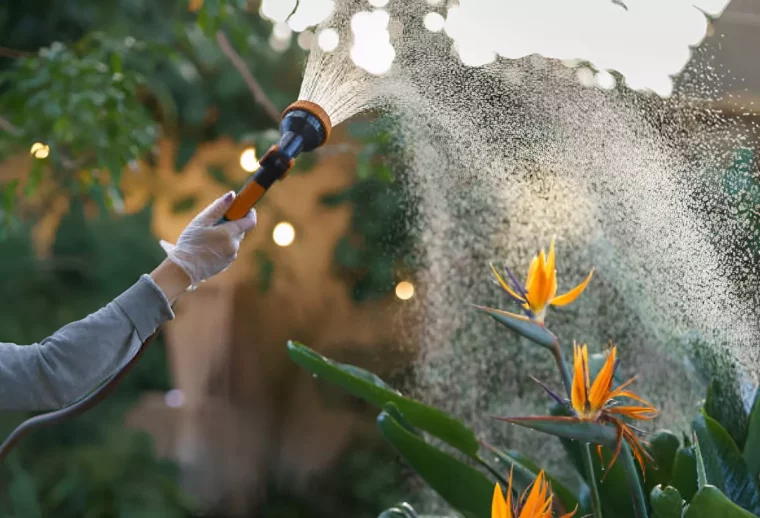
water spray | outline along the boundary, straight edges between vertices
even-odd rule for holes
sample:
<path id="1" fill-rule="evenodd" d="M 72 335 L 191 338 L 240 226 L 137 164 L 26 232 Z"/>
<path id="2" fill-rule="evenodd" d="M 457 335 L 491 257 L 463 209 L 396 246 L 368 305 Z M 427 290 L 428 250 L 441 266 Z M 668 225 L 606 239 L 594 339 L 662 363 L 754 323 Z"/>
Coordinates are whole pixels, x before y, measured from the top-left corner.
<path id="1" fill-rule="evenodd" d="M 323 145 L 329 137 L 332 127 L 332 122 L 326 111 L 314 102 L 300 100 L 287 107 L 282 115 L 280 126 L 281 136 L 278 143 L 272 146 L 259 162 L 259 168 L 244 184 L 230 208 L 219 223 L 244 218 L 275 182 L 284 178 L 295 163 L 295 159 L 303 152 L 310 152 Z M 65 408 L 32 417 L 21 423 L 6 439 L 0 446 L 0 461 L 4 460 L 11 450 L 23 437 L 40 428 L 56 424 L 81 414 L 95 406 L 106 398 L 139 360 L 148 346 L 158 333 L 158 329 L 154 334 L 147 338 L 133 358 L 128 362 L 111 378 L 85 398 Z"/>

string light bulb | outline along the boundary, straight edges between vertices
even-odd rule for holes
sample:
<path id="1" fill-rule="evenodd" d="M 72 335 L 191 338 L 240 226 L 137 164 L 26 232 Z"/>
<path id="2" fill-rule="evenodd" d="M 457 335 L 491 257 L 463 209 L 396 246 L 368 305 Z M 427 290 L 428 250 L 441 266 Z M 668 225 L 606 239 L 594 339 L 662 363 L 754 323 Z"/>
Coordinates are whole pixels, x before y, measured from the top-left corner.
<path id="1" fill-rule="evenodd" d="M 396 285 L 395 292 L 397 298 L 401 300 L 407 300 L 411 299 L 414 295 L 415 291 L 414 285 L 410 282 L 406 281 L 401 281 Z"/>
<path id="2" fill-rule="evenodd" d="M 48 157 L 50 150 L 49 146 L 43 143 L 39 142 L 35 142 L 31 147 L 30 152 L 34 158 L 40 159 L 44 159 Z"/>
<path id="3" fill-rule="evenodd" d="M 240 157 L 240 164 L 243 169 L 248 172 L 253 172 L 257 170 L 259 166 L 259 160 L 257 156 L 255 148 L 251 147 L 243 151 Z"/>
<path id="4" fill-rule="evenodd" d="M 274 229 L 272 234 L 273 240 L 279 247 L 288 247 L 295 241 L 295 229 L 291 223 L 284 221 L 277 224 Z"/>

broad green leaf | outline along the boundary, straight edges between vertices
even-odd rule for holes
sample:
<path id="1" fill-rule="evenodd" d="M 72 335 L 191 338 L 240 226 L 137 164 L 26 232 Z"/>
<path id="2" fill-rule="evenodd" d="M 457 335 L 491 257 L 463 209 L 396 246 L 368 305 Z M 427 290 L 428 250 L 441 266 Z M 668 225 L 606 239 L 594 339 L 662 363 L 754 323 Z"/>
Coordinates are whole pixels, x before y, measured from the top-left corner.
<path id="1" fill-rule="evenodd" d="M 440 410 L 403 396 L 375 375 L 357 367 L 337 363 L 322 356 L 304 345 L 288 341 L 288 353 L 293 361 L 308 371 L 381 409 L 388 403 L 394 403 L 407 419 L 410 424 L 439 438 L 450 445 L 475 458 L 479 449 L 479 443 L 473 432 L 460 422 Z"/>
<path id="2" fill-rule="evenodd" d="M 717 488 L 711 485 L 706 485 L 696 493 L 684 514 L 684 518 L 757 518 L 755 515 L 739 507 Z"/>
<path id="3" fill-rule="evenodd" d="M 495 485 L 479 471 L 432 446 L 416 435 L 409 432 L 384 410 L 378 417 L 378 427 L 383 435 L 426 482 L 433 489 L 452 506 L 468 518 L 490 518 L 492 498 Z"/>
<path id="4" fill-rule="evenodd" d="M 672 486 L 668 486 L 663 490 L 661 486 L 657 484 L 652 490 L 650 494 L 650 503 L 652 507 L 654 518 L 681 518 L 682 511 L 684 503 L 679 491 Z"/>
<path id="5" fill-rule="evenodd" d="M 723 379 L 713 378 L 708 387 L 704 407 L 706 414 L 719 423 L 729 434 L 740 450 L 744 445 L 746 435 L 748 419 L 743 403 L 740 391 L 735 379 L 731 378 Z"/>
<path id="6" fill-rule="evenodd" d="M 646 464 L 646 475 L 644 481 L 645 485 L 644 489 L 648 494 L 657 485 L 667 486 L 672 476 L 673 466 L 677 452 L 680 446 L 680 442 L 677 436 L 666 430 L 661 430 L 656 433 L 645 447 L 650 453 L 655 460 L 655 464 L 649 463 Z"/>
<path id="7" fill-rule="evenodd" d="M 690 447 L 681 447 L 676 453 L 672 474 L 669 484 L 678 490 L 686 502 L 689 502 L 697 491 L 697 464 L 694 450 Z"/>
<path id="8" fill-rule="evenodd" d="M 526 317 L 495 309 L 476 305 L 475 308 L 493 318 L 498 322 L 526 338 L 548 349 L 553 350 L 557 339 L 555 335 L 549 331 L 542 325 L 532 321 Z"/>
<path id="9" fill-rule="evenodd" d="M 743 508 L 755 513 L 760 513 L 760 495 L 757 485 L 746 464 L 740 451 L 727 431 L 716 421 L 703 413 L 696 418 L 693 424 L 693 428 L 698 438 L 698 444 L 704 464 L 707 483 L 715 486 L 719 489 L 734 502 Z"/>
<path id="10" fill-rule="evenodd" d="M 601 444 L 612 448 L 616 446 L 617 433 L 614 427 L 587 421 L 584 421 L 571 417 L 536 416 L 532 417 L 498 418 L 496 419 L 564 438 L 595 444 Z"/>
<path id="11" fill-rule="evenodd" d="M 751 474 L 756 481 L 760 475 L 760 387 L 756 394 L 750 414 L 747 434 L 743 454 L 744 459 Z"/>

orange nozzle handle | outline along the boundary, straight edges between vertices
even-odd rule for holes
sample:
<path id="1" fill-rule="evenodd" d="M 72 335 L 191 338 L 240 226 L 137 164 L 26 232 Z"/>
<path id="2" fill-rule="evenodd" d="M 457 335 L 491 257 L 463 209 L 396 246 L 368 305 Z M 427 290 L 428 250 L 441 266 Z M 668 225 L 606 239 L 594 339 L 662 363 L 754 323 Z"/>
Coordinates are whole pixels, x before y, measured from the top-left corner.
<path id="1" fill-rule="evenodd" d="M 237 220 L 245 217 L 271 186 L 274 182 L 283 178 L 295 163 L 294 159 L 284 159 L 279 154 L 278 145 L 273 145 L 261 159 L 259 168 L 249 179 L 238 193 L 230 208 L 229 208 L 220 222 Z"/>

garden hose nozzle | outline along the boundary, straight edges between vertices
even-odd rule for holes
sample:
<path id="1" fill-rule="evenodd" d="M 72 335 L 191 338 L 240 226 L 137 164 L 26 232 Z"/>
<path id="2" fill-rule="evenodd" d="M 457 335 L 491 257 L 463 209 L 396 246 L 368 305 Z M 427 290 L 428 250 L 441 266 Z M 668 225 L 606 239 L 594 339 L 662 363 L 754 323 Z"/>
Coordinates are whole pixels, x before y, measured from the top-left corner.
<path id="1" fill-rule="evenodd" d="M 274 182 L 285 177 L 295 163 L 295 158 L 302 152 L 311 151 L 324 144 L 333 128 L 329 116 L 320 106 L 312 102 L 301 100 L 292 104 L 283 112 L 280 127 L 281 136 L 279 142 L 271 147 L 259 162 L 259 168 L 242 187 L 232 205 L 221 221 L 230 221 L 244 218 Z"/>

